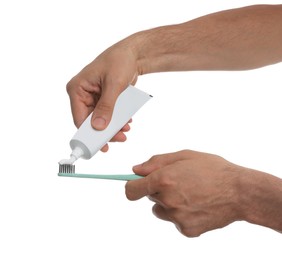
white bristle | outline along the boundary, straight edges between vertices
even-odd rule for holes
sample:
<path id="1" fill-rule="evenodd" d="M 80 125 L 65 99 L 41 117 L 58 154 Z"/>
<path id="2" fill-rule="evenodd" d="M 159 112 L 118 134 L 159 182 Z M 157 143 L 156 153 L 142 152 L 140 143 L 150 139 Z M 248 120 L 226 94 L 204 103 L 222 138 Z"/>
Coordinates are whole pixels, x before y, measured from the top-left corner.
<path id="1" fill-rule="evenodd" d="M 75 165 L 67 164 L 59 164 L 59 173 L 75 173 Z"/>

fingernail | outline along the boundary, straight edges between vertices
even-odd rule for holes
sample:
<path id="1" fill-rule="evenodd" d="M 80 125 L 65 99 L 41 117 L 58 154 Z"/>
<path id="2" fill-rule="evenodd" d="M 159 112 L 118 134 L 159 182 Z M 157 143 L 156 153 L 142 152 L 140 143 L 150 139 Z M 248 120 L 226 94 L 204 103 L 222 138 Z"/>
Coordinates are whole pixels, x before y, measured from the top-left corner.
<path id="1" fill-rule="evenodd" d="M 92 124 L 92 125 L 95 129 L 100 130 L 104 129 L 106 125 L 106 121 L 105 119 L 101 117 L 96 117 L 98 118 L 95 118 Z"/>

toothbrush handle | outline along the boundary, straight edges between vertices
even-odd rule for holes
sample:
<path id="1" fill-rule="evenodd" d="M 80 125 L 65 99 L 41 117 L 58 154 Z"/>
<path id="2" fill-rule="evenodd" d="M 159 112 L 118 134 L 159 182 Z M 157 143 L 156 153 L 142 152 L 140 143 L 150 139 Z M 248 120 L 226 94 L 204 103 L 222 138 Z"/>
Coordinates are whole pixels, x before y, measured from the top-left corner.
<path id="1" fill-rule="evenodd" d="M 73 173 L 58 173 L 58 176 L 67 177 L 87 178 L 101 179 L 114 180 L 118 180 L 127 181 L 139 179 L 144 177 L 142 176 L 133 174 L 121 175 L 109 175 L 99 174 L 101 175 L 95 174 L 91 174 Z"/>

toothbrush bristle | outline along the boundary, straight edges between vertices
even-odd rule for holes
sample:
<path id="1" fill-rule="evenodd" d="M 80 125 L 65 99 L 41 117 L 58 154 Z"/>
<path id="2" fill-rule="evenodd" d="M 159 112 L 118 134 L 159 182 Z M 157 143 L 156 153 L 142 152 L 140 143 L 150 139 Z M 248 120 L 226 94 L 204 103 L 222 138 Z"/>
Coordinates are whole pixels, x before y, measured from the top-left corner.
<path id="1" fill-rule="evenodd" d="M 59 173 L 75 173 L 75 165 L 67 164 L 59 164 Z"/>

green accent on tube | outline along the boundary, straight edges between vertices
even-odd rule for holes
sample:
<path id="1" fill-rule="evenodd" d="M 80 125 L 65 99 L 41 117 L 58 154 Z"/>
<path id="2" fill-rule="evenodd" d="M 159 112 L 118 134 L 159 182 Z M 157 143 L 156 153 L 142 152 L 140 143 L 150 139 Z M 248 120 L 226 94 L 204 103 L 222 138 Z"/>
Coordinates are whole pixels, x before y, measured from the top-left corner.
<path id="1" fill-rule="evenodd" d="M 136 180 L 144 177 L 139 175 L 134 174 L 120 175 L 99 174 L 91 174 L 73 173 L 58 173 L 58 176 L 64 177 L 68 177 L 85 178 L 101 179 L 108 180 L 118 180 L 125 181 Z"/>

